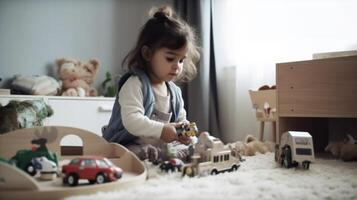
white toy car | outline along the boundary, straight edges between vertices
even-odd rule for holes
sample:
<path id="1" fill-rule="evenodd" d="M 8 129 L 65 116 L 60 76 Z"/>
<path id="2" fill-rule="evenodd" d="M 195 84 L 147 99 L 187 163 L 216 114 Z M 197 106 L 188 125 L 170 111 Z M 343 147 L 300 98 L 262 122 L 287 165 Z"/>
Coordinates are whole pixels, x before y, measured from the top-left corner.
<path id="1" fill-rule="evenodd" d="M 51 180 L 53 179 L 53 175 L 58 174 L 58 168 L 55 162 L 52 161 L 43 156 L 41 157 L 39 157 L 33 158 L 32 163 L 33 161 L 33 165 L 37 171 L 39 171 L 41 175 L 40 178 L 44 180 Z"/>
<path id="2" fill-rule="evenodd" d="M 310 163 L 314 161 L 314 154 L 313 141 L 312 136 L 307 132 L 293 131 L 289 131 L 282 134 L 281 139 L 280 145 L 276 147 L 275 160 L 285 168 L 298 167 L 300 163 L 304 169 L 309 169 Z"/>

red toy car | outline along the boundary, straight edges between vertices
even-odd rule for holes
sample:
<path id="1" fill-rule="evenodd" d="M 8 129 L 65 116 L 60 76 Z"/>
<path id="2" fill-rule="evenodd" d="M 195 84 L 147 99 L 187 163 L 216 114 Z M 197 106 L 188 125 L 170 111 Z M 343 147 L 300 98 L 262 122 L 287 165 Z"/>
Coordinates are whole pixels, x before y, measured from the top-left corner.
<path id="1" fill-rule="evenodd" d="M 123 171 L 122 169 L 116 166 L 108 159 L 104 157 L 98 156 L 84 156 L 73 159 L 69 164 L 62 166 L 62 172 L 64 175 L 63 180 L 63 184 L 68 184 L 71 186 L 76 186 L 79 179 L 86 179 L 92 184 L 96 183 L 100 184 L 103 183 L 117 180 L 122 177 Z"/>

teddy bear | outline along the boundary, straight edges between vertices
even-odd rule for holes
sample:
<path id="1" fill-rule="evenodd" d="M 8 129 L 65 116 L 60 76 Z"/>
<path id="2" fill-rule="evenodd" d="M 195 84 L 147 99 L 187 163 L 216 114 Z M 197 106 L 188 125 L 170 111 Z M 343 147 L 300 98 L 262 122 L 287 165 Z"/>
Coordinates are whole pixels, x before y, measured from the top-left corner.
<path id="1" fill-rule="evenodd" d="M 265 141 L 264 142 L 260 141 L 255 137 L 251 135 L 247 135 L 244 142 L 240 141 L 234 142 L 236 143 L 230 144 L 228 145 L 230 149 L 238 154 L 246 156 L 254 156 L 258 151 L 260 154 L 264 154 L 268 152 L 273 152 L 275 144 L 273 142 Z"/>
<path id="2" fill-rule="evenodd" d="M 95 78 L 99 68 L 99 61 L 96 59 L 91 59 L 87 62 L 83 62 L 79 60 L 66 58 L 61 58 L 56 61 L 58 68 L 58 76 L 62 84 L 62 96 L 97 96 L 98 94 L 96 89 L 91 86 Z"/>
<path id="3" fill-rule="evenodd" d="M 336 142 L 332 142 L 327 145 L 325 149 L 325 151 L 327 151 L 331 152 L 334 157 L 339 158 L 344 161 L 357 161 L 357 142 L 351 135 L 347 135 L 348 139 L 346 139 L 342 141 Z"/>

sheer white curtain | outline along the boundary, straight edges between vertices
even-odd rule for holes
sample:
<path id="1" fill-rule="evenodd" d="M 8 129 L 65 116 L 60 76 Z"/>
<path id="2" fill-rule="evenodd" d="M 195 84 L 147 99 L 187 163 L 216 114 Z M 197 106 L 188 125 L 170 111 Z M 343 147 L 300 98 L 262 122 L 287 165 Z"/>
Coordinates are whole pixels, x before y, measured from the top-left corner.
<path id="1" fill-rule="evenodd" d="M 275 84 L 275 63 L 311 59 L 313 53 L 323 52 L 357 50 L 357 1 L 353 0 L 271 0 L 267 1 L 261 0 L 222 0 L 213 2 L 213 29 L 219 97 L 220 117 L 223 139 L 225 141 L 243 140 L 246 134 L 258 134 L 258 125 L 250 101 L 248 93 L 248 89 L 256 89 L 260 86 L 266 84 L 271 85 Z M 265 139 L 271 139 L 270 127 L 266 127 Z"/>

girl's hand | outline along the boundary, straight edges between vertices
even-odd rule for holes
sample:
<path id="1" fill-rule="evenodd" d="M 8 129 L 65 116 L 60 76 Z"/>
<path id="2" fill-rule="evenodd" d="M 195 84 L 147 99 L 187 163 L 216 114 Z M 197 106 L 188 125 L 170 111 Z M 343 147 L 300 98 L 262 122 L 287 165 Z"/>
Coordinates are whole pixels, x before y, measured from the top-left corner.
<path id="1" fill-rule="evenodd" d="M 167 143 L 169 143 L 173 141 L 178 140 L 178 137 L 176 131 L 176 127 L 179 126 L 177 123 L 167 123 L 169 124 L 165 124 L 163 129 L 161 135 L 160 139 Z"/>

